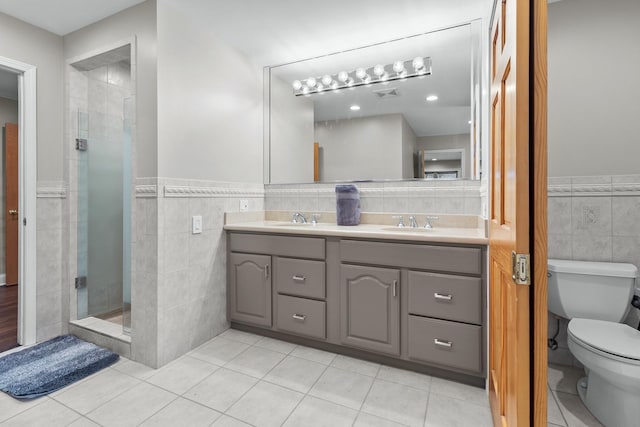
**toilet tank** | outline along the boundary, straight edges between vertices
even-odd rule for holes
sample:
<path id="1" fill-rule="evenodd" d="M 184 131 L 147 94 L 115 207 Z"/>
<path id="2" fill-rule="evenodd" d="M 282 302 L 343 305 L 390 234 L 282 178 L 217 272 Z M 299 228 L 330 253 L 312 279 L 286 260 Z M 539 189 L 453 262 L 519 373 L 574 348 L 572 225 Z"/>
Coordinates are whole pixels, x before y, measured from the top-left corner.
<path id="1" fill-rule="evenodd" d="M 620 322 L 624 320 L 630 308 L 630 304 L 634 291 L 637 268 L 631 264 L 548 259 L 548 310 L 556 315 L 570 319 L 575 317 Z"/>

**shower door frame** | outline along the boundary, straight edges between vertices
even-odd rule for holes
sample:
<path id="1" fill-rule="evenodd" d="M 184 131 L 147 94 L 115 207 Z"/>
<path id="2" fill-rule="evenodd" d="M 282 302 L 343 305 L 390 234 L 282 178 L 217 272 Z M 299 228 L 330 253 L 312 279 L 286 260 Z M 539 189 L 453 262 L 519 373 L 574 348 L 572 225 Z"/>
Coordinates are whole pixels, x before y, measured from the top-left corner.
<path id="1" fill-rule="evenodd" d="M 36 152 L 37 140 L 37 124 L 36 107 L 37 103 L 36 86 L 37 67 L 23 62 L 0 56 L 0 68 L 16 73 L 18 80 L 18 186 L 19 190 L 18 211 L 23 223 L 18 232 L 18 344 L 23 345 L 35 344 L 37 339 L 36 282 L 36 189 L 37 163 Z"/>

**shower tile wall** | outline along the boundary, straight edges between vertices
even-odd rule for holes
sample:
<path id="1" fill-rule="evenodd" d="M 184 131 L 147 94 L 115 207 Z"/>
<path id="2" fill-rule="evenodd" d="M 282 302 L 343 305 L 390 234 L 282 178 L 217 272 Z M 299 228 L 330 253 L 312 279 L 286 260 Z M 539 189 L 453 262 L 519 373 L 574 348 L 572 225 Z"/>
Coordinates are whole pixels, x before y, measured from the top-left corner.
<path id="1" fill-rule="evenodd" d="M 640 268 L 640 174 L 619 176 L 550 177 L 548 192 L 548 257 L 560 259 L 631 263 Z M 549 351 L 549 362 L 568 365 L 579 365 L 568 350 L 566 330 L 569 321 L 562 319 L 560 323 L 559 348 L 555 351 Z M 637 310 L 632 309 L 625 323 L 637 328 L 640 319 Z M 550 336 L 555 332 L 556 322 L 554 317 L 549 315 L 549 332 Z"/>
<path id="2" fill-rule="evenodd" d="M 226 316 L 226 241 L 223 228 L 224 212 L 238 212 L 240 199 L 248 199 L 251 212 L 264 210 L 264 190 L 261 184 L 226 183 L 155 178 L 137 180 L 136 201 L 137 212 L 135 246 L 136 258 L 132 299 L 133 312 L 132 335 L 132 350 L 134 359 L 153 366 L 161 366 L 194 348 L 228 328 Z M 193 215 L 201 215 L 203 220 L 203 233 L 192 234 L 191 224 Z"/>
<path id="3" fill-rule="evenodd" d="M 63 319 L 68 311 L 68 302 L 63 297 L 63 277 L 64 273 L 62 259 L 63 249 L 63 205 L 66 195 L 64 183 L 60 182 L 37 182 L 36 216 L 36 237 L 37 241 L 36 256 L 36 295 L 37 313 L 36 324 L 37 332 L 36 337 L 38 342 L 66 333 L 67 326 Z"/>
<path id="4" fill-rule="evenodd" d="M 369 212 L 431 214 L 459 214 L 482 215 L 486 191 L 481 181 L 461 181 L 413 181 L 371 182 L 355 183 L 360 191 L 361 211 Z M 267 210 L 276 210 L 312 212 L 335 211 L 335 183 L 330 184 L 273 184 L 265 186 L 265 206 Z"/>

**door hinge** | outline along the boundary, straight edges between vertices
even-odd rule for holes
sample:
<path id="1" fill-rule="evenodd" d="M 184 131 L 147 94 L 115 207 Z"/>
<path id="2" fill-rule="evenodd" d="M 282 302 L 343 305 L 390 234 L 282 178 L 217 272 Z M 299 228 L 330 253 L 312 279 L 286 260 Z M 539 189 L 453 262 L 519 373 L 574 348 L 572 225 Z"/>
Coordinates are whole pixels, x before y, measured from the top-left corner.
<path id="1" fill-rule="evenodd" d="M 531 285 L 530 272 L 530 254 L 517 254 L 514 250 L 512 253 L 512 277 L 516 284 L 521 285 Z"/>
<path id="2" fill-rule="evenodd" d="M 87 284 L 87 277 L 85 276 L 80 276 L 75 278 L 75 288 L 77 289 L 81 289 L 86 288 Z"/>
<path id="3" fill-rule="evenodd" d="M 75 148 L 76 146 L 76 150 L 82 151 L 86 151 L 88 147 L 88 143 L 87 139 L 79 138 L 77 138 Z"/>

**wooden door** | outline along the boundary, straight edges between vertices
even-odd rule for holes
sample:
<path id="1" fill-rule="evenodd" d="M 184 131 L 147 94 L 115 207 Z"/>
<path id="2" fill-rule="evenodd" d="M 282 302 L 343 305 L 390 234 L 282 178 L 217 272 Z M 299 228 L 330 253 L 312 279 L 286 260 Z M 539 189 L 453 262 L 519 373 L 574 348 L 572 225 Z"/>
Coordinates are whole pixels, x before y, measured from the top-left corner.
<path id="1" fill-rule="evenodd" d="M 271 305 L 272 301 L 271 256 L 258 255 L 234 253 L 229 256 L 230 268 L 230 299 L 229 316 L 231 320 L 265 326 L 272 326 L 272 321 Z"/>
<path id="2" fill-rule="evenodd" d="M 394 355 L 400 355 L 400 300 L 399 296 L 400 288 L 400 270 L 349 265 L 341 265 L 341 339 L 343 344 Z"/>
<path id="3" fill-rule="evenodd" d="M 491 146 L 489 251 L 490 265 L 490 322 L 489 389 L 494 425 L 516 427 L 532 425 L 546 427 L 546 355 L 543 343 L 546 329 L 546 208 L 546 3 L 541 0 L 499 0 L 494 11 L 491 34 Z M 514 274 L 514 254 L 530 255 L 535 264 L 531 274 Z"/>
<path id="4" fill-rule="evenodd" d="M 18 285 L 18 225 L 19 221 L 18 208 L 18 124 L 7 123 L 5 126 L 5 216 L 5 261 L 6 285 Z"/>

